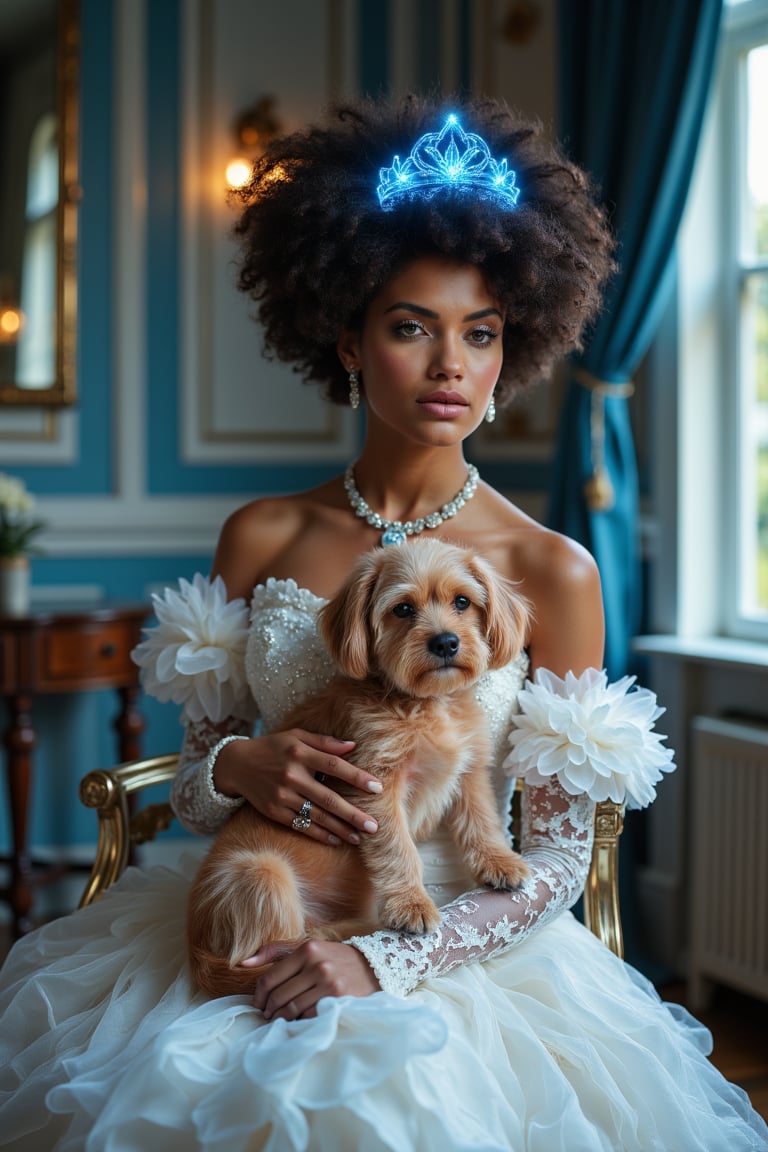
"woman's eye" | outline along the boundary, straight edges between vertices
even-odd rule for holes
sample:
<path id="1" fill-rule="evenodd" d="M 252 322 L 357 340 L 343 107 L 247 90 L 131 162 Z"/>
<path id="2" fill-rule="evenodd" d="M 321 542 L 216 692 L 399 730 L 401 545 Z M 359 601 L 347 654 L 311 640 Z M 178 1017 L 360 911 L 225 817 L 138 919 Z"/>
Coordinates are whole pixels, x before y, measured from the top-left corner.
<path id="1" fill-rule="evenodd" d="M 423 333 L 423 326 L 414 320 L 402 320 L 396 327 L 397 333 L 408 338 L 417 336 Z"/>
<path id="2" fill-rule="evenodd" d="M 457 612 L 461 613 L 466 611 L 470 606 L 471 601 L 466 596 L 460 595 L 454 599 L 454 606 Z"/>
<path id="3" fill-rule="evenodd" d="M 392 609 L 394 615 L 399 618 L 404 619 L 414 616 L 415 612 L 413 605 L 408 602 L 401 602 Z"/>
<path id="4" fill-rule="evenodd" d="M 490 344 L 498 338 L 499 334 L 494 328 L 475 328 L 470 332 L 469 337 L 470 342 L 480 346 L 486 346 Z"/>

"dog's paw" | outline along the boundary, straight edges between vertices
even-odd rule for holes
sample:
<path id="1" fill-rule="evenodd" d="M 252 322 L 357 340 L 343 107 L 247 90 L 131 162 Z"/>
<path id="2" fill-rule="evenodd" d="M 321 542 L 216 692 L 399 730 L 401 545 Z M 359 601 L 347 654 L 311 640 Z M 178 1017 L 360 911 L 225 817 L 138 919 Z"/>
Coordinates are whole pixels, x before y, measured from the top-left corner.
<path id="1" fill-rule="evenodd" d="M 387 898 L 381 912 L 383 922 L 388 927 L 394 930 L 421 934 L 431 931 L 437 927 L 441 919 L 439 910 L 426 893 L 418 890 L 407 890 Z"/>
<path id="2" fill-rule="evenodd" d="M 505 850 L 483 855 L 475 871 L 476 878 L 484 884 L 495 889 L 516 889 L 529 874 L 529 868 L 518 854 L 510 850 Z"/>

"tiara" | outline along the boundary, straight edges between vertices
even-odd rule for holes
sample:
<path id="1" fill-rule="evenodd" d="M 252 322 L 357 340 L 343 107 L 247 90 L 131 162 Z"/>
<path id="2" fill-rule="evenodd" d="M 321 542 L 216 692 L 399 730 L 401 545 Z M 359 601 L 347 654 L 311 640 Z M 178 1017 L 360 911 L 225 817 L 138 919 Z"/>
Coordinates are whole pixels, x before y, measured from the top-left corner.
<path id="1" fill-rule="evenodd" d="M 403 164 L 395 154 L 391 168 L 381 168 L 377 191 L 381 207 L 386 211 L 398 200 L 418 197 L 429 199 L 442 189 L 457 189 L 469 191 L 480 197 L 497 200 L 505 208 L 515 208 L 520 190 L 515 181 L 515 172 L 508 168 L 506 159 L 498 161 L 492 157 L 487 143 L 479 135 L 463 131 L 455 114 L 449 114 L 440 133 L 425 133 L 417 141 Z"/>

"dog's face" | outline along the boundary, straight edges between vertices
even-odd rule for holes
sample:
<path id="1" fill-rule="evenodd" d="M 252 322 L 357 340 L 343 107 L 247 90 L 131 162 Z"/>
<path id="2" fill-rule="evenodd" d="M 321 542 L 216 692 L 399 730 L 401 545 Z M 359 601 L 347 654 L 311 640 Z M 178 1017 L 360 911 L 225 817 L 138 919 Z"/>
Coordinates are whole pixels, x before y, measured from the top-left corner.
<path id="1" fill-rule="evenodd" d="M 473 553 L 435 539 L 417 539 L 400 546 L 378 549 L 361 557 L 341 591 L 321 610 L 320 623 L 326 643 L 341 672 L 357 680 L 378 674 L 399 691 L 422 698 L 466 688 L 489 669 L 506 665 L 523 647 L 528 620 L 528 604 L 512 585 Z"/>

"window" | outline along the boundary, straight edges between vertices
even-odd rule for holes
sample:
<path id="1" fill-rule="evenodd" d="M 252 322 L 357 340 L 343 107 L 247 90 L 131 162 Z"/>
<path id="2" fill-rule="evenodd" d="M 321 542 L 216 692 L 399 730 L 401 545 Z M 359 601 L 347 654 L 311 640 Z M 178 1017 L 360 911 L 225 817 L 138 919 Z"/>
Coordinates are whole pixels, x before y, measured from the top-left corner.
<path id="1" fill-rule="evenodd" d="M 721 173 L 726 221 L 723 234 L 723 289 L 724 311 L 723 342 L 724 416 L 732 431 L 732 457 L 735 463 L 724 478 L 726 498 L 724 532 L 725 553 L 730 559 L 730 570 L 723 586 L 726 600 L 724 616 L 730 632 L 765 636 L 768 622 L 768 0 L 743 0 L 726 8 L 724 32 L 721 85 L 723 158 Z"/>
<path id="2" fill-rule="evenodd" d="M 651 603 L 652 630 L 689 638 L 718 637 L 768 643 L 768 0 L 729 0 L 725 6 L 716 72 L 677 247 L 677 294 L 651 352 L 654 395 L 652 471 L 657 532 Z"/>

